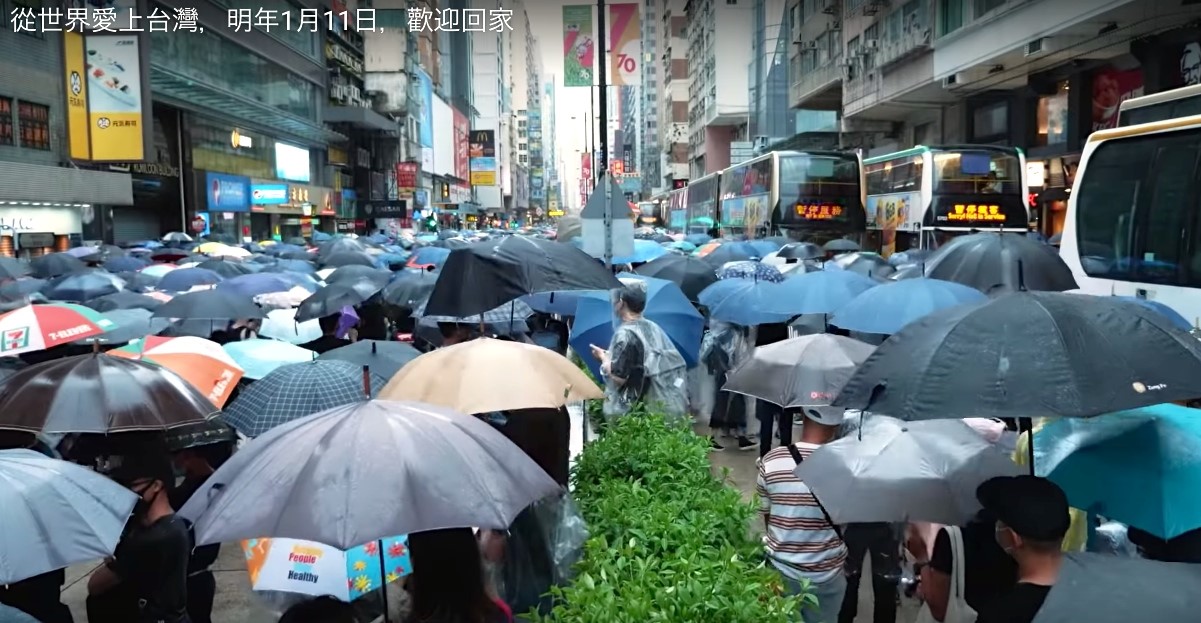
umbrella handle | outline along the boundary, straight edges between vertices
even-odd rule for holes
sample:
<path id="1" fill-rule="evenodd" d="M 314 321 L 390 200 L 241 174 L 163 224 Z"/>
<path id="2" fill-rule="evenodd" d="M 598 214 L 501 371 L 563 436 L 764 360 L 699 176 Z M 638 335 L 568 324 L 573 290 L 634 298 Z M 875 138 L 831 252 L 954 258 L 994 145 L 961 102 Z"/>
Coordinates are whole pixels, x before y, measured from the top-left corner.
<path id="1" fill-rule="evenodd" d="M 364 396 L 366 400 L 371 400 L 371 385 L 370 370 L 368 365 L 364 365 L 362 368 Z"/>

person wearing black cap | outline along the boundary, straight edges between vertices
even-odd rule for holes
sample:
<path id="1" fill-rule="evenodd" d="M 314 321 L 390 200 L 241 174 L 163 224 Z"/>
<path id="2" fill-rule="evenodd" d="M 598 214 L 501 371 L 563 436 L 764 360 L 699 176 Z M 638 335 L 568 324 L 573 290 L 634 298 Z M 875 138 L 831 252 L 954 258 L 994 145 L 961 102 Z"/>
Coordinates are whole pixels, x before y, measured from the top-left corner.
<path id="1" fill-rule="evenodd" d="M 121 623 L 188 623 L 186 582 L 191 544 L 187 523 L 175 514 L 168 500 L 169 486 L 175 482 L 170 460 L 163 454 L 125 457 L 121 464 L 111 475 L 113 479 L 133 491 L 139 497 L 126 533 L 118 544 L 113 558 L 94 572 L 88 582 L 89 602 L 115 591 L 127 592 L 136 602 L 137 612 L 131 616 L 95 618 L 90 606 L 88 620 L 94 623 L 103 623 L 110 620 Z"/>
<path id="2" fill-rule="evenodd" d="M 1018 582 L 1010 591 L 984 606 L 978 613 L 977 623 L 1029 623 L 1033 621 L 1055 582 L 1063 561 L 1062 542 L 1070 526 L 1069 508 L 1066 496 L 1058 486 L 1045 478 L 1025 475 L 1010 477 L 994 477 L 977 488 L 977 497 L 983 507 L 996 517 L 995 534 L 998 543 L 1018 564 Z"/>

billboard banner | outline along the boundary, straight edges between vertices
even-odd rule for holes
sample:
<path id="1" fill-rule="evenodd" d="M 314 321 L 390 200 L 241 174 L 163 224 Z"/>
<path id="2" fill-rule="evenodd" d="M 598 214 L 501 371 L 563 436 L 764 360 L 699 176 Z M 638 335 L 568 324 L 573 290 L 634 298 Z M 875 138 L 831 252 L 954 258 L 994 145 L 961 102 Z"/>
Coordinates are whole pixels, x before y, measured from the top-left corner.
<path id="1" fill-rule="evenodd" d="M 418 183 L 418 163 L 411 161 L 398 163 L 395 166 L 395 173 L 399 198 L 407 199 L 412 197 L 416 190 Z"/>
<path id="2" fill-rule="evenodd" d="M 147 158 L 146 146 L 150 138 L 151 116 L 149 90 L 146 80 L 145 39 L 137 34 L 105 34 L 64 32 L 64 89 L 67 99 L 67 114 L 69 151 L 72 159 L 99 162 L 144 162 Z"/>
<path id="3" fill-rule="evenodd" d="M 470 183 L 474 186 L 495 186 L 497 182 L 497 169 L 495 131 L 488 129 L 471 130 L 468 150 L 470 175 Z"/>
<path id="4" fill-rule="evenodd" d="M 594 83 L 594 64 L 596 55 L 594 42 L 592 5 L 567 5 L 562 8 L 563 25 L 564 87 L 591 87 Z"/>
<path id="5" fill-rule="evenodd" d="M 454 137 L 454 176 L 460 180 L 465 181 L 470 181 L 469 152 L 468 141 L 470 132 L 469 123 L 466 115 L 452 106 Z"/>
<path id="6" fill-rule="evenodd" d="M 610 53 L 611 81 L 614 86 L 635 86 L 640 84 L 641 64 L 642 59 L 641 30 L 639 5 L 635 3 L 609 4 L 610 35 L 609 40 Z"/>
<path id="7" fill-rule="evenodd" d="M 431 173 L 441 176 L 452 176 L 455 171 L 454 122 L 451 106 L 440 97 L 435 97 L 433 101 L 433 111 L 431 116 L 434 127 L 439 129 L 433 136 L 434 142 L 433 153 L 434 165 Z"/>
<path id="8" fill-rule="evenodd" d="M 421 67 L 416 69 L 418 85 L 418 109 L 417 116 L 419 124 L 419 142 L 422 147 L 432 149 L 434 145 L 433 136 L 433 90 L 432 79 Z"/>

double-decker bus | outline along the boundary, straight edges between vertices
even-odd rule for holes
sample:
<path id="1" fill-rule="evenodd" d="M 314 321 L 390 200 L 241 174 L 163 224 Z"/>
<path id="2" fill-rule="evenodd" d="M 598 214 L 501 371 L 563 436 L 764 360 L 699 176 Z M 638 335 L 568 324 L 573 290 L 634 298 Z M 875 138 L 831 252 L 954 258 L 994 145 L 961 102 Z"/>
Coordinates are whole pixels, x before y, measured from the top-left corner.
<path id="1" fill-rule="evenodd" d="M 656 227 L 661 227 L 665 224 L 659 209 L 659 204 L 653 201 L 640 201 L 636 205 L 639 216 L 637 225 Z"/>
<path id="2" fill-rule="evenodd" d="M 723 226 L 753 237 L 781 230 L 804 230 L 819 237 L 823 232 L 832 237 L 848 233 L 862 234 L 865 228 L 864 191 L 861 175 L 861 159 L 857 154 L 827 151 L 776 151 L 739 163 L 721 172 L 721 199 L 720 210 Z"/>
<path id="3" fill-rule="evenodd" d="M 880 241 L 876 245 L 883 255 L 912 248 L 934 248 L 951 236 L 978 231 L 1028 232 L 1029 210 L 1027 203 L 1024 153 L 1018 148 L 989 145 L 950 145 L 930 147 L 923 146 L 863 160 L 866 190 L 867 229 Z"/>
<path id="4" fill-rule="evenodd" d="M 1118 127 L 1143 124 L 1201 114 L 1201 85 L 1191 85 L 1159 93 L 1127 99 L 1119 104 Z"/>
<path id="5" fill-rule="evenodd" d="M 1072 271 L 1081 291 L 1088 294 L 1134 296 L 1164 303 L 1195 324 L 1201 319 L 1201 185 L 1201 115 L 1094 132 L 1088 139 L 1082 154 L 1065 221 L 1060 254 Z"/>
<path id="6" fill-rule="evenodd" d="M 719 185 L 719 173 L 712 173 L 690 182 L 684 189 L 686 198 L 687 214 L 687 221 L 684 231 L 689 234 L 700 233 L 705 233 L 715 225 L 719 223 L 720 216 L 718 207 Z"/>
<path id="7" fill-rule="evenodd" d="M 665 202 L 666 206 L 666 227 L 675 232 L 686 232 L 688 220 L 687 203 L 687 186 L 680 188 L 671 190 L 667 194 Z"/>

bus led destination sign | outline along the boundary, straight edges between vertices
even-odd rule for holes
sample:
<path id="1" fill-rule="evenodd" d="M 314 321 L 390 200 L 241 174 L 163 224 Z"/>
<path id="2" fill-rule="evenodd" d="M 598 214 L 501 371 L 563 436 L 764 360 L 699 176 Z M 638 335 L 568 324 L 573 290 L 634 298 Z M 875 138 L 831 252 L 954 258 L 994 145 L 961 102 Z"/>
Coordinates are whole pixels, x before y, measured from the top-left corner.
<path id="1" fill-rule="evenodd" d="M 952 210 L 946 216 L 946 221 L 971 223 L 982 222 L 1005 222 L 1008 218 L 1000 206 L 993 204 L 966 204 L 958 203 L 953 205 Z"/>
<path id="2" fill-rule="evenodd" d="M 795 208 L 796 216 L 807 221 L 822 221 L 840 219 L 844 216 L 844 208 L 840 205 L 825 203 L 796 203 Z"/>

